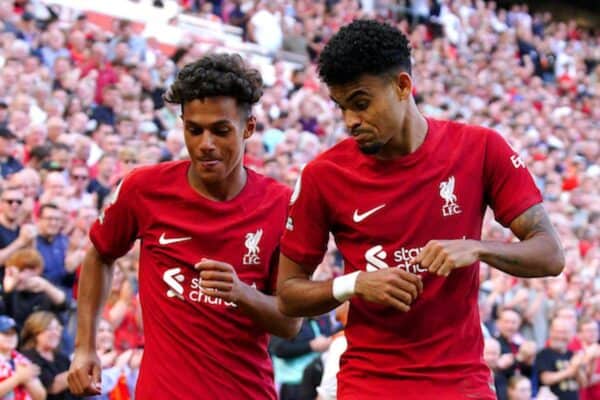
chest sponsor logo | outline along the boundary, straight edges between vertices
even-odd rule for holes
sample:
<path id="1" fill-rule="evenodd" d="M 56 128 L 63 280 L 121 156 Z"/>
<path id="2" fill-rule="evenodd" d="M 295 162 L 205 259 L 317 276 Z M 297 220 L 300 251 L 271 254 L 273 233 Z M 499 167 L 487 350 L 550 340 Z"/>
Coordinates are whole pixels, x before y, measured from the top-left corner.
<path id="1" fill-rule="evenodd" d="M 462 211 L 460 207 L 457 203 L 457 197 L 454 193 L 455 187 L 455 180 L 454 176 L 450 176 L 447 181 L 441 182 L 439 186 L 440 190 L 439 195 L 445 202 L 442 208 L 442 215 L 445 217 L 460 214 Z"/>
<path id="2" fill-rule="evenodd" d="M 519 156 L 515 154 L 511 156 L 510 159 L 514 168 L 516 169 L 520 168 L 524 168 L 526 167 L 524 162 L 522 158 Z"/>
<path id="3" fill-rule="evenodd" d="M 263 234 L 263 230 L 259 228 L 256 232 L 252 233 L 247 233 L 246 236 L 245 243 L 244 243 L 247 250 L 246 254 L 243 257 L 243 265 L 259 265 L 261 260 L 259 255 L 260 251 L 259 244 Z"/>
<path id="4" fill-rule="evenodd" d="M 168 298 L 177 298 L 183 301 L 187 301 L 195 303 L 199 303 L 211 305 L 230 307 L 236 308 L 238 306 L 233 302 L 227 302 L 217 297 L 211 296 L 209 292 L 201 288 L 201 279 L 199 276 L 191 279 L 187 283 L 181 267 L 166 270 L 163 274 L 163 281 L 167 284 L 168 288 L 166 294 Z M 255 282 L 252 287 L 256 288 Z"/>
<path id="5" fill-rule="evenodd" d="M 362 213 L 359 213 L 358 209 L 355 209 L 354 212 L 353 216 L 353 220 L 356 224 L 361 222 L 373 214 L 385 207 L 385 204 L 383 204 Z"/>
<path id="6" fill-rule="evenodd" d="M 393 262 L 397 264 L 390 266 L 387 261 L 388 254 L 380 244 L 372 247 L 365 252 L 366 270 L 370 272 L 390 268 L 399 268 L 412 273 L 420 273 L 428 271 L 419 265 L 414 265 L 410 264 L 410 260 L 417 256 L 423 248 L 401 248 L 393 252 Z"/>

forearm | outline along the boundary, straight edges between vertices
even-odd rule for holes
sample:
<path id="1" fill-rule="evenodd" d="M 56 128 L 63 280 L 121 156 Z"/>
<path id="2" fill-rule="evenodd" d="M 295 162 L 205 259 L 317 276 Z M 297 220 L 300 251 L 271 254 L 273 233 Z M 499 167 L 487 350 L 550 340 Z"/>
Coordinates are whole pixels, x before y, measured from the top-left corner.
<path id="1" fill-rule="evenodd" d="M 48 389 L 48 393 L 51 394 L 56 394 L 60 393 L 64 391 L 68 388 L 67 379 L 67 372 L 65 371 L 55 376 L 55 377 L 52 383 Z"/>
<path id="2" fill-rule="evenodd" d="M 111 286 L 112 276 L 112 263 L 107 263 L 102 260 L 96 249 L 92 247 L 86 254 L 84 260 L 80 278 L 77 314 L 77 331 L 75 343 L 76 348 L 95 349 L 95 341 L 97 324 L 100 314 L 101 308 L 105 301 Z"/>
<path id="3" fill-rule="evenodd" d="M 267 295 L 247 285 L 245 290 L 247 294 L 237 304 L 241 311 L 250 317 L 251 319 L 268 332 L 274 335 L 285 338 L 292 338 L 296 336 L 301 326 L 301 319 L 288 316 L 281 313 L 277 306 L 276 297 Z"/>
<path id="4" fill-rule="evenodd" d="M 12 376 L 0 382 L 0 397 L 3 397 L 10 393 L 20 384 L 16 376 Z"/>
<path id="5" fill-rule="evenodd" d="M 548 371 L 544 372 L 540 375 L 540 380 L 543 385 L 551 386 L 557 384 L 563 380 L 571 378 L 573 375 L 569 368 L 564 370 L 555 372 Z"/>
<path id="6" fill-rule="evenodd" d="M 292 277 L 282 282 L 278 289 L 278 294 L 277 299 L 279 309 L 283 314 L 291 316 L 317 316 L 326 313 L 340 305 L 340 302 L 333 297 L 332 290 L 332 280 L 320 281 L 311 281 L 303 277 Z"/>
<path id="7" fill-rule="evenodd" d="M 61 290 L 57 288 L 53 285 L 51 283 L 47 282 L 45 286 L 46 286 L 44 291 L 45 293 L 52 302 L 53 304 L 58 305 L 62 304 L 65 302 L 66 298 L 66 294 Z"/>
<path id="8" fill-rule="evenodd" d="M 109 321 L 114 328 L 118 327 L 121 323 L 127 312 L 128 307 L 127 303 L 122 300 L 118 300 L 109 311 L 108 316 Z"/>
<path id="9" fill-rule="evenodd" d="M 546 233 L 539 233 L 532 237 L 516 243 L 506 243 L 491 241 L 482 241 L 479 256 L 480 260 L 502 271 L 514 276 L 523 277 L 542 277 L 551 275 L 553 276 L 557 275 L 561 272 L 564 261 L 561 249 L 553 243 L 556 243 L 548 237 Z"/>
<path id="10" fill-rule="evenodd" d="M 27 392 L 33 400 L 44 400 L 46 397 L 46 391 L 41 382 L 38 378 L 34 378 L 36 379 L 32 379 L 26 383 L 25 388 Z"/>
<path id="11" fill-rule="evenodd" d="M 0 265 L 4 265 L 5 262 L 11 254 L 17 250 L 18 250 L 25 246 L 25 243 L 18 239 L 16 239 L 3 249 L 0 249 Z"/>

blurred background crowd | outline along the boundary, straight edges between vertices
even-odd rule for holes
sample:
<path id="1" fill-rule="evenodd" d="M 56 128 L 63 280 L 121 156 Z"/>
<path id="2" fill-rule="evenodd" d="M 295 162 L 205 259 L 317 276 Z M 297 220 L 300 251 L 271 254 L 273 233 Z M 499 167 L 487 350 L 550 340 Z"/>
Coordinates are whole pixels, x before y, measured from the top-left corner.
<path id="1" fill-rule="evenodd" d="M 266 85 L 264 97 L 254 111 L 258 121 L 256 132 L 246 143 L 245 165 L 293 187 L 302 165 L 347 136 L 341 117 L 316 75 L 315 61 L 328 38 L 343 25 L 358 17 L 376 18 L 394 24 L 409 36 L 413 49 L 415 96 L 423 114 L 435 118 L 460 120 L 493 128 L 506 137 L 533 175 L 566 251 L 566 270 L 558 277 L 528 280 L 514 278 L 481 264 L 480 309 L 485 340 L 485 359 L 493 372 L 499 399 L 600 399 L 600 246 L 600 35 L 570 20 L 542 12 L 531 12 L 525 4 L 502 8 L 492 1 L 474 0 L 281 0 L 277 1 L 203 0 L 149 1 L 147 7 L 175 7 L 180 17 L 239 31 L 244 45 L 261 52 L 260 58 L 248 53 L 246 59 L 263 73 Z M 210 51 L 238 51 L 224 42 L 189 33 L 167 52 L 158 35 L 144 35 L 131 20 L 108 18 L 109 27 L 96 24 L 86 13 L 38 0 L 0 0 L 0 266 L 0 398 L 68 399 L 66 375 L 73 346 L 78 271 L 88 245 L 87 232 L 122 177 L 137 166 L 187 158 L 178 107 L 166 104 L 161 97 L 182 66 Z M 113 287 L 97 334 L 103 368 L 104 399 L 131 399 L 144 342 L 137 296 L 137 248 L 117 262 Z M 306 320 L 298 337 L 293 340 L 273 339 L 271 348 L 282 399 L 330 399 L 335 393 L 335 362 L 343 350 L 343 312 Z M 343 272 L 342 260 L 332 244 L 314 279 L 327 279 Z M 484 238 L 509 242 L 515 239 L 489 215 L 484 226 Z"/>

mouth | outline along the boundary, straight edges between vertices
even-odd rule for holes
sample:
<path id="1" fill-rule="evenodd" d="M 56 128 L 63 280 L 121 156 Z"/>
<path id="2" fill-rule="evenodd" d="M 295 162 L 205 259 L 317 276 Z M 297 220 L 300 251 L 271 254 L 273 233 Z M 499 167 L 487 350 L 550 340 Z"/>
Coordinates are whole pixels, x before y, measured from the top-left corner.
<path id="1" fill-rule="evenodd" d="M 198 162 L 200 163 L 201 167 L 208 169 L 211 169 L 217 166 L 220 162 L 220 160 L 212 158 L 202 158 L 204 159 L 199 159 Z"/>

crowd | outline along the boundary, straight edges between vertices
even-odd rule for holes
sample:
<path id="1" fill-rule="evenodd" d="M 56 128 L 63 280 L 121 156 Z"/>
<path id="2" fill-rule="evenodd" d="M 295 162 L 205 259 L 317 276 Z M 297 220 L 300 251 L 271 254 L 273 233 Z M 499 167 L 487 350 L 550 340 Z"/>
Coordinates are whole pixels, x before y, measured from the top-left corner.
<path id="1" fill-rule="evenodd" d="M 566 269 L 555 278 L 526 280 L 513 278 L 481 264 L 480 311 L 486 342 L 484 358 L 493 371 L 499 399 L 600 399 L 600 353 L 598 328 L 600 309 L 600 35 L 580 28 L 572 21 L 558 22 L 547 13 L 531 13 L 524 4 L 506 10 L 484 0 L 399 1 L 383 0 L 189 1 L 181 1 L 186 12 L 243 28 L 245 39 L 256 43 L 273 55 L 273 65 L 256 65 L 273 77 L 256 109 L 257 131 L 246 143 L 245 165 L 293 187 L 302 165 L 346 136 L 345 126 L 318 77 L 313 63 L 330 36 L 352 19 L 366 17 L 387 20 L 409 35 L 413 51 L 415 94 L 423 114 L 434 118 L 460 120 L 493 128 L 502 134 L 520 154 L 512 163 L 526 163 L 543 195 L 546 207 L 565 247 Z M 40 18 L 38 2 L 0 0 L 0 260 L 1 268 L 0 329 L 0 399 L 12 392 L 18 398 L 68 399 L 66 375 L 73 346 L 73 311 L 76 307 L 78 271 L 89 244 L 87 234 L 92 222 L 100 216 L 117 184 L 133 167 L 186 157 L 178 108 L 161 99 L 181 67 L 205 53 L 205 47 L 192 42 L 166 55 L 151 40 L 138 35 L 129 21 L 116 20 L 110 32 L 93 25 L 83 14 L 64 21 L 53 9 Z M 132 393 L 144 343 L 137 296 L 137 252 L 136 248 L 119 262 L 97 339 L 103 367 L 103 399 L 116 392 Z M 283 387 L 282 398 L 330 398 L 327 383 L 313 377 L 311 397 L 302 397 L 289 386 L 302 386 L 311 375 L 303 369 L 323 361 L 339 325 L 331 315 L 306 321 L 297 340 L 273 340 L 276 378 Z M 340 274 L 343 266 L 333 243 L 317 274 L 325 278 Z M 514 238 L 488 215 L 483 237 L 509 241 Z M 294 70 L 276 56 L 282 50 L 304 55 L 308 62 Z"/>

